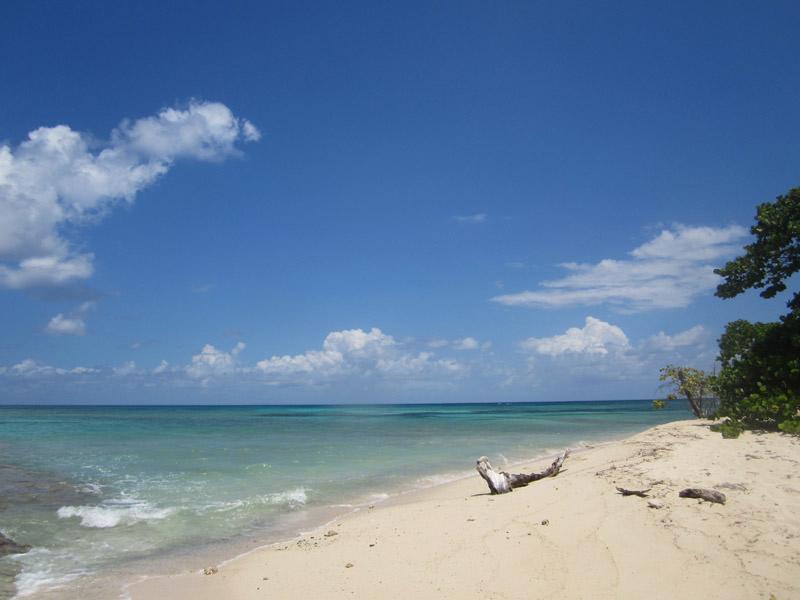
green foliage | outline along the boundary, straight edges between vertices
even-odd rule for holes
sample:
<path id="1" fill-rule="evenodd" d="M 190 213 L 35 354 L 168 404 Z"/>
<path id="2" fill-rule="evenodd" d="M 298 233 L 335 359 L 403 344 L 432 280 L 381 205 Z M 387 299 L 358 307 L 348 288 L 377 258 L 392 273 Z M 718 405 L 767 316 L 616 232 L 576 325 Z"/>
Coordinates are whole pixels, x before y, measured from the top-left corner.
<path id="1" fill-rule="evenodd" d="M 710 430 L 716 432 L 720 432 L 725 439 L 733 439 L 738 438 L 744 429 L 741 423 L 736 421 L 728 420 L 721 423 L 715 424 L 710 427 Z"/>
<path id="2" fill-rule="evenodd" d="M 774 203 L 763 203 L 757 207 L 756 223 L 751 229 L 751 233 L 756 236 L 756 241 L 744 247 L 745 254 L 727 263 L 724 268 L 714 271 L 724 277 L 725 281 L 718 286 L 716 295 L 722 298 L 732 298 L 751 288 L 764 289 L 760 295 L 765 298 L 771 298 L 786 289 L 786 280 L 800 270 L 800 188 L 793 188 L 785 196 L 779 196 Z M 800 308 L 800 293 L 795 293 L 790 305 L 795 309 Z"/>
<path id="3" fill-rule="evenodd" d="M 683 367 L 668 365 L 660 370 L 660 379 L 673 388 L 674 392 L 667 397 L 675 400 L 676 394 L 686 398 L 694 415 L 699 418 L 703 417 L 702 401 L 703 397 L 709 394 L 712 389 L 713 377 L 701 370 L 689 367 Z"/>
<path id="4" fill-rule="evenodd" d="M 790 312 L 775 323 L 752 323 L 742 320 L 729 323 L 719 341 L 721 370 L 714 384 L 721 401 L 720 414 L 748 428 L 795 430 L 800 408 L 800 293 L 796 292 L 788 304 Z M 794 188 L 774 202 L 758 205 L 756 223 L 751 229 L 757 240 L 745 247 L 745 254 L 727 263 L 724 268 L 714 271 L 726 279 L 718 286 L 716 295 L 723 298 L 732 298 L 750 288 L 763 289 L 760 296 L 770 299 L 787 288 L 785 281 L 800 270 L 800 188 Z"/>
<path id="5" fill-rule="evenodd" d="M 800 405 L 800 320 L 790 315 L 780 322 L 772 323 L 752 323 L 740 320 L 728 324 L 725 332 L 720 339 L 720 351 L 719 360 L 722 366 L 714 384 L 721 401 L 719 414 L 738 421 L 750 428 L 775 430 L 782 423 L 796 418 Z"/>
<path id="6" fill-rule="evenodd" d="M 787 434 L 800 435 L 800 418 L 795 418 L 784 421 L 778 425 L 780 430 Z"/>
<path id="7" fill-rule="evenodd" d="M 652 405 L 654 409 L 658 410 L 666 408 L 667 404 L 666 400 L 660 399 L 656 399 L 652 401 Z"/>

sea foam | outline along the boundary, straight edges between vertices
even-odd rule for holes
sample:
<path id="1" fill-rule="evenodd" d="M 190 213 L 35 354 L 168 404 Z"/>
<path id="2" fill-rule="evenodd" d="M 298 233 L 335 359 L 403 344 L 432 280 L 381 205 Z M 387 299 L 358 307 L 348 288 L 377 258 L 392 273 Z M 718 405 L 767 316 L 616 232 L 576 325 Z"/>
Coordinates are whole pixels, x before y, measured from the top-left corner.
<path id="1" fill-rule="evenodd" d="M 299 507 L 306 504 L 308 498 L 305 488 L 300 487 L 296 489 L 268 495 L 262 497 L 266 503 L 273 504 L 285 504 L 292 508 Z"/>
<path id="2" fill-rule="evenodd" d="M 245 499 L 239 499 L 231 501 L 223 501 L 213 502 L 200 507 L 194 511 L 197 514 L 203 514 L 209 512 L 226 512 L 239 509 L 245 509 L 253 506 L 264 505 L 272 505 L 283 506 L 293 509 L 299 508 L 305 505 L 308 499 L 307 491 L 304 487 L 299 487 L 294 489 L 281 492 L 260 495 Z"/>
<path id="3" fill-rule="evenodd" d="M 15 555 L 11 558 L 25 565 L 15 579 L 16 594 L 15 598 L 20 598 L 32 595 L 43 589 L 48 590 L 60 587 L 86 574 L 86 570 L 80 569 L 70 572 L 59 572 L 52 564 L 53 553 L 46 548 L 36 547 L 25 554 Z"/>
<path id="4" fill-rule="evenodd" d="M 77 517 L 81 519 L 81 526 L 92 528 L 110 528 L 119 525 L 130 525 L 140 522 L 145 522 L 163 519 L 170 515 L 175 510 L 170 508 L 156 508 L 147 503 L 133 500 L 117 500 L 94 506 L 64 506 L 58 509 L 57 514 L 61 519 Z"/>

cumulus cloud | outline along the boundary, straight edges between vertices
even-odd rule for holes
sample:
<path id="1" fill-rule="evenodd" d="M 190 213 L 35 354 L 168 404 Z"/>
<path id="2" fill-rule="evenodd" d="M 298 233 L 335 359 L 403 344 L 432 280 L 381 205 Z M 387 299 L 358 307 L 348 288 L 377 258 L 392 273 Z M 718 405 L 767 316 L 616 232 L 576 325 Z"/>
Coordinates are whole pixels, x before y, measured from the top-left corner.
<path id="1" fill-rule="evenodd" d="M 258 361 L 255 365 L 243 363 L 240 356 L 247 346 L 241 341 L 228 351 L 207 344 L 185 364 L 173 365 L 163 359 L 156 367 L 140 368 L 133 360 L 99 370 L 77 367 L 71 370 L 43 365 L 29 359 L 10 367 L 0 367 L 0 376 L 22 376 L 30 378 L 58 375 L 95 373 L 103 377 L 121 378 L 134 377 L 146 386 L 154 383 L 184 385 L 208 385 L 217 380 L 255 385 L 298 385 L 342 382 L 355 378 L 368 378 L 374 381 L 399 381 L 407 385 L 452 384 L 455 377 L 461 377 L 470 372 L 469 364 L 450 358 L 437 356 L 431 351 L 415 352 L 378 328 L 368 330 L 356 329 L 333 331 L 327 334 L 320 348 L 293 355 L 278 355 Z"/>
<path id="2" fill-rule="evenodd" d="M 328 334 L 323 342 L 321 350 L 310 350 L 298 355 L 275 356 L 258 362 L 255 367 L 264 374 L 285 375 L 302 373 L 320 375 L 331 375 L 351 369 L 357 362 L 381 357 L 386 351 L 397 343 L 392 336 L 384 334 L 379 328 L 373 328 L 368 332 L 358 329 L 335 331 Z"/>
<path id="3" fill-rule="evenodd" d="M 583 327 L 571 327 L 566 332 L 550 337 L 530 338 L 521 342 L 520 346 L 528 355 L 528 366 L 531 372 L 535 371 L 540 384 L 552 384 L 574 385 L 578 382 L 585 384 L 590 381 L 647 381 L 654 382 L 659 368 L 669 363 L 698 365 L 702 368 L 709 368 L 713 362 L 715 351 L 708 343 L 710 336 L 709 331 L 701 325 L 670 335 L 663 332 L 633 342 L 619 326 L 588 316 Z"/>
<path id="4" fill-rule="evenodd" d="M 183 159 L 217 161 L 237 153 L 236 143 L 259 140 L 260 133 L 249 121 L 237 117 L 222 103 L 193 101 L 184 109 L 166 108 L 154 116 L 123 122 L 112 132 L 107 143 L 97 146 L 90 136 L 77 132 L 65 125 L 42 127 L 30 132 L 27 139 L 15 147 L 0 144 L 0 287 L 16 289 L 38 286 L 56 286 L 88 278 L 92 275 L 94 254 L 76 248 L 65 235 L 66 228 L 96 221 L 118 204 L 132 203 L 137 193 L 168 172 L 176 160 Z"/>
<path id="5" fill-rule="evenodd" d="M 76 367 L 72 369 L 68 369 L 50 366 L 41 364 L 32 359 L 28 358 L 2 371 L 3 373 L 14 376 L 32 378 L 46 376 L 81 375 L 98 373 L 100 370 L 86 367 Z"/>
<path id="6" fill-rule="evenodd" d="M 475 214 L 455 216 L 452 218 L 457 222 L 463 224 L 479 224 L 485 222 L 488 216 L 484 213 L 477 213 Z"/>
<path id="7" fill-rule="evenodd" d="M 224 375 L 234 373 L 237 369 L 237 357 L 244 350 L 246 346 L 243 342 L 238 342 L 230 352 L 225 352 L 216 348 L 210 344 L 206 344 L 202 349 L 200 353 L 192 356 L 191 362 L 186 368 L 186 373 L 191 377 L 197 379 L 206 379 L 212 376 Z"/>
<path id="8" fill-rule="evenodd" d="M 70 315 L 59 313 L 50 320 L 45 328 L 45 332 L 54 335 L 70 335 L 83 336 L 86 332 L 86 323 L 82 316 L 96 306 L 96 301 L 85 301 L 79 305 L 77 309 Z"/>
<path id="9" fill-rule="evenodd" d="M 710 293 L 721 279 L 712 272 L 720 261 L 740 251 L 742 242 L 749 235 L 745 228 L 734 225 L 722 228 L 704 227 L 689 227 L 677 224 L 674 229 L 662 231 L 658 236 L 631 251 L 629 260 L 605 259 L 593 264 L 566 263 L 561 265 L 571 273 L 560 279 L 542 282 L 541 289 L 497 296 L 492 301 L 511 306 L 540 307 L 565 307 L 569 306 L 609 304 L 624 312 L 637 312 L 649 310 L 687 307 L 696 297 Z"/>
<path id="10" fill-rule="evenodd" d="M 587 315 L 584 327 L 580 328 L 574 327 L 568 329 L 564 334 L 542 338 L 529 338 L 521 343 L 522 347 L 541 355 L 557 356 L 569 353 L 576 354 L 603 355 L 628 349 L 630 345 L 628 338 L 621 328 Z"/>
<path id="11" fill-rule="evenodd" d="M 292 377 L 299 380 L 312 381 L 344 375 L 367 375 L 374 374 L 391 377 L 417 377 L 439 373 L 454 373 L 463 371 L 464 367 L 456 361 L 435 358 L 431 352 L 411 353 L 401 350 L 401 345 L 390 335 L 383 333 L 378 327 L 367 331 L 356 329 L 331 332 L 327 335 L 320 350 L 310 350 L 298 355 L 275 356 L 258 362 L 255 369 L 262 374 L 280 379 Z"/>
<path id="12" fill-rule="evenodd" d="M 68 335 L 83 336 L 86 331 L 86 325 L 84 320 L 80 317 L 66 317 L 60 312 L 49 321 L 45 329 L 47 333 L 55 335 Z"/>

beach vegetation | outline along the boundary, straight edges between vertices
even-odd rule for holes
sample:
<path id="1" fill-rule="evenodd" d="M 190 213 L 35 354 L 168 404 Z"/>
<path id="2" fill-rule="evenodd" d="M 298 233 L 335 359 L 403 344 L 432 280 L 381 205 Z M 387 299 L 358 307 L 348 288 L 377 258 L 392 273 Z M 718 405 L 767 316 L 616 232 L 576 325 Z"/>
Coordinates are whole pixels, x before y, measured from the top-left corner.
<path id="1" fill-rule="evenodd" d="M 663 399 L 656 399 L 652 401 L 652 405 L 654 409 L 658 410 L 665 409 L 667 405 L 667 401 Z"/>
<path id="2" fill-rule="evenodd" d="M 734 420 L 728 419 L 718 423 L 714 424 L 710 426 L 711 431 L 717 432 L 721 433 L 722 437 L 726 439 L 733 439 L 738 438 L 744 429 L 741 423 Z"/>
<path id="3" fill-rule="evenodd" d="M 775 322 L 765 323 L 740 320 L 729 323 L 719 341 L 720 372 L 713 383 L 720 400 L 720 416 L 728 417 L 728 422 L 749 429 L 779 430 L 789 433 L 800 433 L 800 292 L 795 292 L 787 305 L 790 311 Z M 795 188 L 770 203 L 763 203 L 757 207 L 756 222 L 751 229 L 756 241 L 744 247 L 744 254 L 729 262 L 722 268 L 714 271 L 725 279 L 717 288 L 716 295 L 722 298 L 732 298 L 750 289 L 761 289 L 761 297 L 769 299 L 786 290 L 789 279 L 800 270 L 800 188 Z"/>
<path id="4" fill-rule="evenodd" d="M 668 365 L 660 370 L 660 379 L 666 386 L 671 387 L 673 391 L 667 398 L 672 400 L 682 396 L 687 400 L 690 408 L 697 419 L 708 416 L 703 406 L 703 398 L 709 395 L 713 388 L 713 376 L 701 370 L 691 367 Z"/>

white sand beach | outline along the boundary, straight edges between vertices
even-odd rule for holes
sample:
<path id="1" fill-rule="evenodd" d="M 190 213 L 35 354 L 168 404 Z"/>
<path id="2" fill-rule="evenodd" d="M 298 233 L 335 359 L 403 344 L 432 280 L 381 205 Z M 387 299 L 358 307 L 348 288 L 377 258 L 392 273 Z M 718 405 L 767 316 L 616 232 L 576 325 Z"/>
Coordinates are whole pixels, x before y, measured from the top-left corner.
<path id="1" fill-rule="evenodd" d="M 327 599 L 352 598 L 407 599 L 411 598 L 604 599 L 651 598 L 800 599 L 800 439 L 786 435 L 744 433 L 739 439 L 727 440 L 709 430 L 706 421 L 681 421 L 653 428 L 626 440 L 600 446 L 569 456 L 561 474 L 501 496 L 491 496 L 477 472 L 473 477 L 395 498 L 372 508 L 353 513 L 301 538 L 256 550 L 215 567 L 211 574 L 192 572 L 149 578 L 126 589 L 132 600 L 299 598 Z M 679 490 L 691 487 L 714 488 L 728 496 L 725 505 L 678 497 Z M 648 498 L 619 495 L 615 486 L 635 489 L 652 488 Z M 544 460 L 512 470 L 540 470 L 550 461 Z M 652 499 L 662 508 L 647 506 Z"/>

